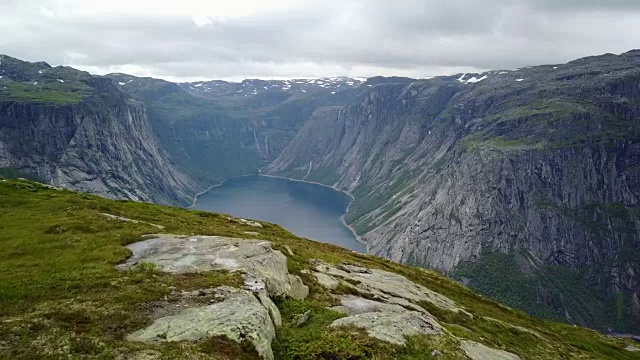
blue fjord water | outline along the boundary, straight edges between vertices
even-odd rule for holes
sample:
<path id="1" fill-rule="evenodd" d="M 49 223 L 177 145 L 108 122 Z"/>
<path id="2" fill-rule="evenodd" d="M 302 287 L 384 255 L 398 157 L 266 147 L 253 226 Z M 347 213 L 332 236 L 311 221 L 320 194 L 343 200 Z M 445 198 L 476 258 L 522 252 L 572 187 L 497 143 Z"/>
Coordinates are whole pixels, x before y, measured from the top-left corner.
<path id="1" fill-rule="evenodd" d="M 360 252 L 366 252 L 366 246 L 358 242 L 352 232 L 342 223 L 341 218 L 345 213 L 350 201 L 348 196 L 331 188 L 315 184 L 279 178 L 253 175 L 228 179 L 219 186 L 213 188 L 205 194 L 198 197 L 194 207 L 200 210 L 224 213 L 238 217 L 262 220 L 280 225 L 299 236 L 315 240 L 334 244 Z"/>

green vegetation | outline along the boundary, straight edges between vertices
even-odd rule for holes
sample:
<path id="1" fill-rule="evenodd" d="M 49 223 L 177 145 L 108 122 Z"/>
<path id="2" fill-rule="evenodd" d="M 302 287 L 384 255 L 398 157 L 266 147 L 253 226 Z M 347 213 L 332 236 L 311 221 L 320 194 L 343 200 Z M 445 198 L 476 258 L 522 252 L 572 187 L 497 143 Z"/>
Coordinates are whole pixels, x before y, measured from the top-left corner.
<path id="1" fill-rule="evenodd" d="M 36 183 L 19 180 L 0 180 L 0 305 L 0 359 L 87 359 L 142 358 L 145 353 L 156 353 L 163 359 L 253 359 L 255 354 L 246 343 L 238 344 L 223 338 L 215 338 L 199 342 L 162 343 L 153 345 L 124 341 L 126 335 L 150 323 L 145 311 L 152 302 L 164 299 L 174 286 L 178 290 L 192 290 L 221 285 L 241 286 L 240 275 L 223 271 L 194 274 L 174 275 L 158 272 L 155 267 L 144 264 L 128 271 L 118 271 L 113 267 L 130 255 L 124 245 L 137 241 L 145 234 L 157 232 L 157 228 L 144 223 L 123 222 L 105 217 L 102 212 L 162 225 L 167 233 L 246 237 L 254 228 L 230 221 L 222 215 L 127 201 L 112 201 L 95 196 L 48 188 Z M 311 268 L 310 259 L 316 258 L 331 263 L 350 263 L 395 272 L 448 297 L 467 309 L 473 316 L 436 309 L 424 304 L 454 335 L 483 342 L 490 346 L 516 352 L 524 359 L 633 359 L 639 357 L 623 349 L 624 341 L 608 339 L 590 330 L 541 321 L 499 305 L 432 271 L 395 264 L 379 258 L 355 253 L 335 246 L 302 239 L 277 226 L 264 223 L 260 237 L 273 242 L 276 249 L 292 248 L 294 255 L 288 257 L 288 270 L 301 276 L 312 292 L 306 301 L 276 300 L 283 317 L 283 327 L 279 329 L 273 347 L 276 359 L 431 359 L 431 351 L 438 349 L 444 354 L 438 359 L 463 359 L 456 339 L 448 334 L 440 336 L 418 336 L 409 339 L 406 347 L 399 347 L 369 338 L 362 330 L 349 328 L 328 329 L 326 325 L 342 315 L 326 308 L 336 302 L 305 270 Z M 300 327 L 295 326 L 296 317 L 310 309 L 310 319 Z M 525 328 L 538 333 L 539 337 L 515 327 Z"/>
<path id="2" fill-rule="evenodd" d="M 462 143 L 465 148 L 469 150 L 494 149 L 499 150 L 508 150 L 513 149 L 520 150 L 538 148 L 542 148 L 543 144 L 531 143 L 525 139 L 510 139 L 504 136 L 488 136 L 482 132 L 478 134 L 474 134 L 468 135 L 462 139 Z"/>
<path id="3" fill-rule="evenodd" d="M 464 263 L 458 266 L 452 274 L 453 277 L 465 283 L 472 289 L 508 305 L 526 312 L 537 317 L 565 321 L 571 320 L 588 323 L 605 332 L 610 328 L 625 329 L 632 325 L 625 322 L 624 315 L 627 310 L 621 297 L 608 299 L 604 297 L 605 289 L 597 289 L 586 281 L 585 274 L 578 271 L 556 266 L 546 266 L 536 263 L 529 254 L 524 253 L 513 254 L 493 253 L 485 252 L 478 261 Z"/>
<path id="4" fill-rule="evenodd" d="M 397 175 L 388 183 L 381 186 L 374 186 L 364 182 L 359 185 L 352 193 L 354 200 L 350 207 L 346 217 L 346 221 L 351 224 L 356 232 L 361 235 L 386 221 L 400 210 L 398 201 L 402 196 L 406 195 L 414 189 L 410 181 L 413 176 L 408 170 Z M 374 218 L 368 215 L 375 211 L 381 211 L 382 217 L 377 216 Z"/>
<path id="5" fill-rule="evenodd" d="M 321 167 L 316 169 L 310 173 L 306 180 L 311 181 L 318 182 L 323 184 L 332 185 L 336 183 L 339 179 L 339 176 L 335 170 L 331 168 L 327 167 Z"/>
<path id="6" fill-rule="evenodd" d="M 24 172 L 14 168 L 6 167 L 4 168 L 0 167 L 0 178 L 10 178 L 8 179 L 24 178 L 35 181 L 42 181 L 38 177 L 31 174 L 28 174 Z"/>
<path id="7" fill-rule="evenodd" d="M 20 83 L 9 81 L 0 82 L 0 101 L 11 101 L 42 104 L 47 105 L 66 105 L 75 104 L 91 93 L 91 89 L 89 86 L 78 82 L 70 83 L 61 83 L 57 81 L 49 82 L 41 84 L 24 83 Z"/>

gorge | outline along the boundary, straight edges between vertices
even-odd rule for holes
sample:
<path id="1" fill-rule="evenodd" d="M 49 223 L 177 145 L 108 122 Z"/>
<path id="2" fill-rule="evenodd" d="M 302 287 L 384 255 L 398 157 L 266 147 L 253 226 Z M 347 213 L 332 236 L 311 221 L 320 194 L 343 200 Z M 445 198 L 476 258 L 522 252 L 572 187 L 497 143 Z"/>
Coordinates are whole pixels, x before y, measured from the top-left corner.
<path id="1" fill-rule="evenodd" d="M 240 83 L 217 81 L 175 84 L 167 81 L 115 73 L 102 77 L 71 69 L 0 56 L 0 169 L 38 178 L 51 184 L 110 197 L 187 206 L 193 194 L 227 178 L 256 172 L 316 182 L 350 193 L 354 198 L 345 219 L 368 245 L 371 253 L 399 262 L 435 269 L 455 278 L 472 288 L 530 314 L 609 331 L 640 332 L 640 131 L 640 50 L 617 55 L 609 54 L 580 59 L 568 63 L 421 79 L 375 77 L 363 81 L 346 78 L 303 80 L 246 80 Z"/>

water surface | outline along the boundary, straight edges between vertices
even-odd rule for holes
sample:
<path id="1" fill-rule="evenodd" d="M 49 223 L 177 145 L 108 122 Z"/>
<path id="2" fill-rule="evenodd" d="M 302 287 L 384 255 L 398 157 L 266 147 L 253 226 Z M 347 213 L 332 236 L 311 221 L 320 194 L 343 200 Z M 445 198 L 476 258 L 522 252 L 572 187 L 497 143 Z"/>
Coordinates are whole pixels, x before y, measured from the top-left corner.
<path id="1" fill-rule="evenodd" d="M 345 194 L 325 186 L 284 179 L 261 176 L 244 176 L 226 180 L 222 185 L 213 188 L 207 193 L 199 197 L 195 204 L 195 209 L 229 214 L 238 217 L 262 220 L 280 225 L 299 236 L 319 241 L 330 243 L 361 252 L 366 252 L 366 246 L 358 242 L 352 232 L 342 223 L 341 218 L 345 213 L 350 201 L 349 197 Z"/>

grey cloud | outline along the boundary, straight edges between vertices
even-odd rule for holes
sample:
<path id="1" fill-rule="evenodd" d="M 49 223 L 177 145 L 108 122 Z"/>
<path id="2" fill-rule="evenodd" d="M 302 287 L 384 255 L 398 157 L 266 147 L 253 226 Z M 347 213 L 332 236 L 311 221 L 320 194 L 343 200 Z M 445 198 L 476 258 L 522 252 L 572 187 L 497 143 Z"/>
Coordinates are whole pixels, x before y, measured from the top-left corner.
<path id="1" fill-rule="evenodd" d="M 437 75 L 443 72 L 512 68 L 542 63 L 558 63 L 582 56 L 608 52 L 622 52 L 639 46 L 636 34 L 640 32 L 640 2 L 611 0 L 606 6 L 595 0 L 540 0 L 522 1 L 490 0 L 481 2 L 466 0 L 433 1 L 401 0 L 342 1 L 328 0 L 321 5 L 309 0 L 291 9 L 264 11 L 248 16 L 219 21 L 198 28 L 189 17 L 146 16 L 141 14 L 117 15 L 110 14 L 88 17 L 53 17 L 42 14 L 38 0 L 27 5 L 14 1 L 0 3 L 0 33 L 11 35 L 0 37 L 0 52 L 33 60 L 44 60 L 54 64 L 69 64 L 100 72 L 113 71 L 126 68 L 149 75 L 175 79 L 210 78 L 330 76 L 339 75 L 368 76 L 376 74 L 422 76 Z"/>

